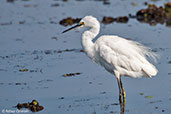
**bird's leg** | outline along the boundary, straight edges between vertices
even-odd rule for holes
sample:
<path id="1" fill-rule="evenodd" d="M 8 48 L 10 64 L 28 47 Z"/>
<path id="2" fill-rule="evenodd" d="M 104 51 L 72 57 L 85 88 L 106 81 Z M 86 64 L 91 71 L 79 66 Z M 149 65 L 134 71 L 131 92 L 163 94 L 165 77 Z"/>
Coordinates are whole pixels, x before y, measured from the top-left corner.
<path id="1" fill-rule="evenodd" d="M 114 71 L 115 75 L 117 79 L 119 90 L 119 97 L 120 105 L 122 103 L 123 104 L 124 103 L 125 105 L 126 101 L 126 94 L 124 88 L 122 84 L 120 73 L 118 71 Z"/>
<path id="2" fill-rule="evenodd" d="M 120 77 L 120 81 L 119 79 L 121 87 L 122 94 L 121 92 L 122 96 L 122 100 L 125 104 L 126 102 L 126 93 L 123 86 L 121 79 Z"/>
<path id="3" fill-rule="evenodd" d="M 120 109 L 120 114 L 124 114 L 125 110 L 126 100 L 126 96 L 124 88 L 122 84 L 121 78 L 119 77 L 117 77 L 117 79 L 119 90 L 119 95 Z"/>
<path id="4" fill-rule="evenodd" d="M 117 79 L 119 90 L 119 98 L 120 104 L 123 103 L 122 96 L 123 96 L 122 91 L 122 86 L 121 82 L 120 77 L 117 77 Z"/>

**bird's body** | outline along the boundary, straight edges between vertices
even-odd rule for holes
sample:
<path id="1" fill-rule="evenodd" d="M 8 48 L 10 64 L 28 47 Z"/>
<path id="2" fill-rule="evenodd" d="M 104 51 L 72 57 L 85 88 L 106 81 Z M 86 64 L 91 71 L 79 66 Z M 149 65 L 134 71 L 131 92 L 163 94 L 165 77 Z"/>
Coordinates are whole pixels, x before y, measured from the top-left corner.
<path id="1" fill-rule="evenodd" d="M 94 55 L 92 58 L 93 60 L 103 66 L 109 72 L 114 74 L 116 70 L 117 71 L 118 71 L 121 76 L 128 76 L 136 78 L 138 77 L 145 76 L 149 76 L 149 77 L 153 76 L 157 74 L 157 69 L 150 63 L 146 60 L 146 55 L 148 55 L 149 54 L 145 47 L 144 47 L 138 43 L 133 41 L 121 38 L 117 36 L 101 36 L 94 44 Z"/>
<path id="2" fill-rule="evenodd" d="M 108 71 L 116 76 L 118 83 L 121 97 L 123 95 L 124 97 L 124 91 L 120 77 L 123 76 L 127 76 L 135 78 L 144 76 L 151 77 L 156 75 L 158 71 L 153 64 L 150 63 L 147 59 L 147 57 L 151 58 L 155 58 L 156 54 L 151 51 L 150 52 L 150 48 L 146 47 L 141 44 L 137 42 L 125 39 L 117 36 L 111 35 L 106 35 L 99 37 L 95 42 L 91 41 L 96 37 L 100 30 L 100 24 L 97 19 L 91 16 L 86 16 L 81 20 L 79 24 L 72 28 L 78 27 L 78 26 L 81 27 L 85 26 L 86 27 L 90 27 L 90 29 L 84 32 L 82 36 L 82 44 L 85 51 L 88 56 L 94 61 L 102 66 Z M 72 29 L 73 28 L 63 31 L 65 32 Z"/>

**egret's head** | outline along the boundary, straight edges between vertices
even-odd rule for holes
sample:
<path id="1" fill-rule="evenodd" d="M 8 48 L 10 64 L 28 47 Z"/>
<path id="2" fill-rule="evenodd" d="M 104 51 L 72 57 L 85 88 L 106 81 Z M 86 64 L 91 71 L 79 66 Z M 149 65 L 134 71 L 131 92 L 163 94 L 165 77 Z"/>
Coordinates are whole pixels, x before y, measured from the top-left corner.
<path id="1" fill-rule="evenodd" d="M 99 25 L 99 23 L 97 19 L 95 17 L 91 16 L 85 16 L 80 22 L 80 23 L 84 23 L 84 26 L 89 27 L 93 27 Z"/>
<path id="2" fill-rule="evenodd" d="M 75 28 L 88 27 L 100 27 L 100 25 L 98 21 L 95 17 L 91 16 L 85 16 L 78 24 L 62 32 L 63 33 L 64 33 Z"/>

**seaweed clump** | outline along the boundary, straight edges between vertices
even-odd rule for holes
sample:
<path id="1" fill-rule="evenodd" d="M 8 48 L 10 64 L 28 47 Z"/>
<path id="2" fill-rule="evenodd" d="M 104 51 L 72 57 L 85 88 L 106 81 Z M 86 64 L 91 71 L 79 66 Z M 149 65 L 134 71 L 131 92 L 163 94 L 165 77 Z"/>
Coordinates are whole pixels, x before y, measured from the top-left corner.
<path id="1" fill-rule="evenodd" d="M 129 19 L 127 16 L 119 17 L 114 18 L 112 17 L 105 17 L 107 16 L 103 17 L 102 21 L 100 21 L 104 24 L 109 24 L 114 22 L 121 23 L 127 23 Z"/>
<path id="2" fill-rule="evenodd" d="M 69 73 L 67 74 L 63 74 L 64 77 L 67 77 L 79 75 L 82 73 Z"/>
<path id="3" fill-rule="evenodd" d="M 75 18 L 75 19 L 71 17 L 68 17 L 64 19 L 59 22 L 59 24 L 65 26 L 72 25 L 76 23 L 79 23 L 81 19 L 82 18 Z"/>
<path id="4" fill-rule="evenodd" d="M 26 108 L 33 112 L 37 112 L 43 110 L 44 108 L 44 107 L 39 105 L 39 104 L 36 100 L 32 100 L 32 102 L 31 103 L 27 102 L 29 103 L 21 103 L 23 104 L 18 103 L 16 107 L 20 110 L 20 109 L 25 108 Z"/>
<path id="5" fill-rule="evenodd" d="M 165 4 L 165 8 L 166 20 L 166 26 L 171 27 L 171 2 L 169 2 Z"/>
<path id="6" fill-rule="evenodd" d="M 161 7 L 157 7 L 157 6 L 153 4 L 149 4 L 148 7 L 149 8 L 139 10 L 136 14 L 137 20 L 141 22 L 148 23 L 151 25 L 156 25 L 157 23 L 164 24 L 166 21 L 166 25 L 168 26 L 170 25 L 171 17 L 171 2 L 169 2 L 165 4 L 165 7 L 159 6 Z"/>

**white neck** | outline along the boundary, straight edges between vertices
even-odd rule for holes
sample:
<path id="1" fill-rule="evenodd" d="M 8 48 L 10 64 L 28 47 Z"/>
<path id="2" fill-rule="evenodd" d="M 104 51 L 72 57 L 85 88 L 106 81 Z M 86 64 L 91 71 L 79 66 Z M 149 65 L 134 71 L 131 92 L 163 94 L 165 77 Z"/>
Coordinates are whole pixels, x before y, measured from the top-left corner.
<path id="1" fill-rule="evenodd" d="M 94 52 L 94 44 L 92 40 L 98 35 L 100 28 L 100 26 L 92 26 L 90 30 L 84 32 L 82 36 L 82 44 L 84 48 L 84 50 L 88 56 L 92 59 L 93 59 L 95 53 Z"/>

